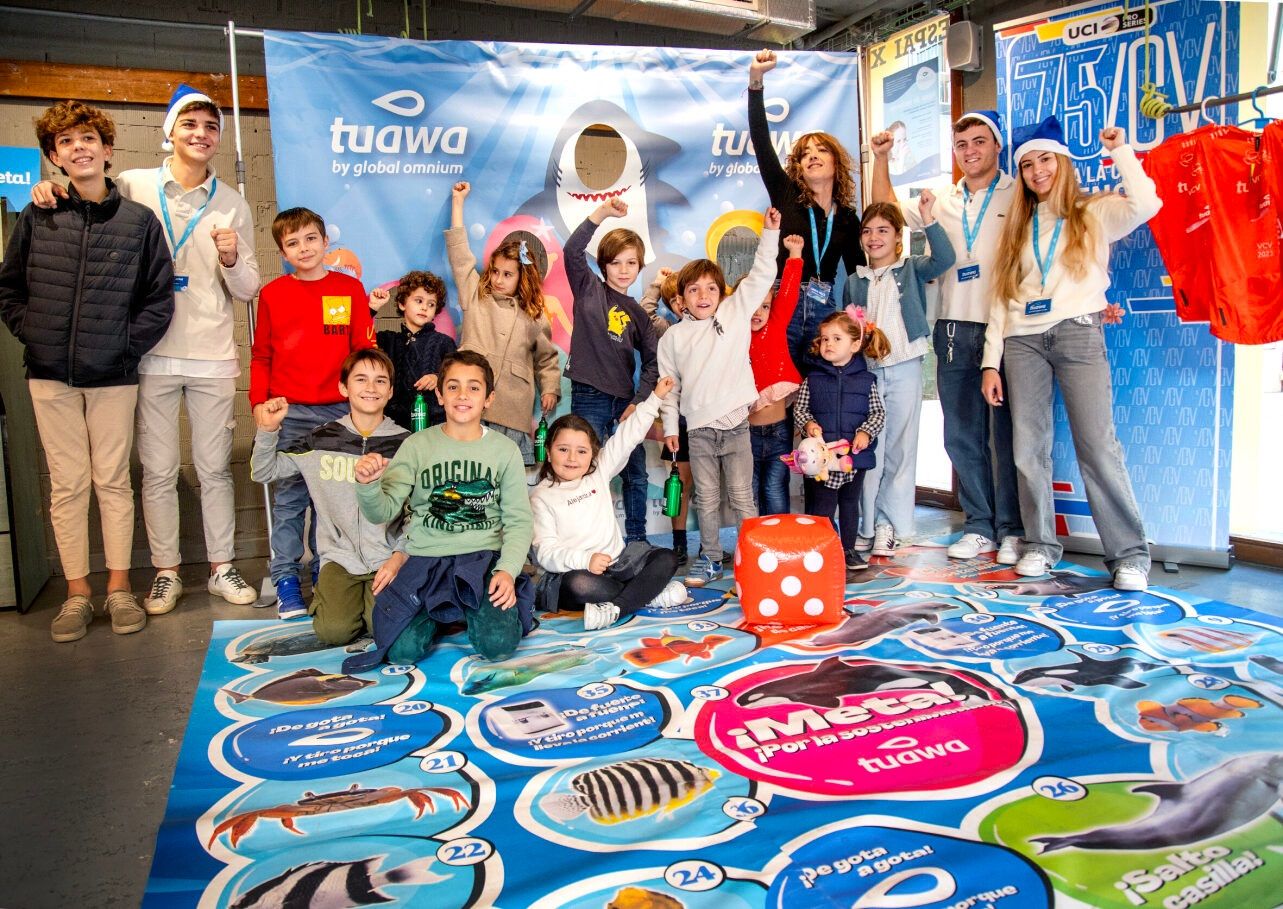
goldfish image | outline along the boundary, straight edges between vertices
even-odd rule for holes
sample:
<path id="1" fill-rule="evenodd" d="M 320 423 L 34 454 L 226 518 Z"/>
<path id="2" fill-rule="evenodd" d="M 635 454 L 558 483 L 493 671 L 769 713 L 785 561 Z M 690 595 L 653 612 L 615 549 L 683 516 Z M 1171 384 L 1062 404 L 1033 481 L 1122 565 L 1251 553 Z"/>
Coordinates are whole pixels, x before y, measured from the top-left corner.
<path id="1" fill-rule="evenodd" d="M 1245 710 L 1259 709 L 1263 703 L 1247 697 L 1236 695 L 1226 695 L 1217 702 L 1201 697 L 1183 698 L 1168 706 L 1152 700 L 1141 700 L 1137 705 L 1140 728 L 1154 732 L 1193 732 L 1226 734 L 1228 730 L 1224 728 L 1223 720 L 1242 718 Z"/>
<path id="2" fill-rule="evenodd" d="M 672 896 L 646 888 L 634 887 L 623 887 L 618 892 L 606 906 L 606 909 L 685 909 L 685 904 Z"/>
<path id="3" fill-rule="evenodd" d="M 707 635 L 697 641 L 673 635 L 666 629 L 659 637 L 644 637 L 640 639 L 641 646 L 625 652 L 623 658 L 634 665 L 645 668 L 681 659 L 688 665 L 695 659 L 711 659 L 713 649 L 732 640 L 729 636 L 713 634 Z"/>

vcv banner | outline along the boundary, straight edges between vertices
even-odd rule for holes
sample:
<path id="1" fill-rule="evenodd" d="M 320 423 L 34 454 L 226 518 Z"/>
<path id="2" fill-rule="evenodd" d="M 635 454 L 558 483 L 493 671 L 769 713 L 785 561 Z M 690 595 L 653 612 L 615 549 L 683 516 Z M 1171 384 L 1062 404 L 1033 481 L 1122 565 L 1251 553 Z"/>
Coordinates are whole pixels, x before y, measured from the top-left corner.
<path id="1" fill-rule="evenodd" d="M 1113 248 L 1106 337 L 1112 371 L 1115 421 L 1148 534 L 1160 558 L 1218 561 L 1227 553 L 1234 351 L 1199 324 L 1182 324 L 1176 317 L 1169 277 L 1148 227 L 1142 227 Z M 1196 124 L 1198 113 L 1151 120 L 1137 110 L 1146 76 L 1146 41 L 1155 81 L 1175 106 L 1237 91 L 1240 16 L 1237 5 L 1184 0 L 1161 1 L 1128 10 L 1117 4 L 1086 4 L 996 26 L 998 104 L 1012 132 L 1054 113 L 1060 120 L 1082 183 L 1090 191 L 1114 190 L 1120 181 L 1110 159 L 1102 154 L 1098 135 L 1107 124 L 1123 127 L 1139 155 Z M 1092 549 L 1096 538 L 1062 402 L 1057 398 L 1053 465 L 1058 531 L 1074 548 Z M 1233 105 L 1221 109 L 1230 123 L 1236 119 Z M 1146 32 L 1145 8 L 1152 16 Z"/>

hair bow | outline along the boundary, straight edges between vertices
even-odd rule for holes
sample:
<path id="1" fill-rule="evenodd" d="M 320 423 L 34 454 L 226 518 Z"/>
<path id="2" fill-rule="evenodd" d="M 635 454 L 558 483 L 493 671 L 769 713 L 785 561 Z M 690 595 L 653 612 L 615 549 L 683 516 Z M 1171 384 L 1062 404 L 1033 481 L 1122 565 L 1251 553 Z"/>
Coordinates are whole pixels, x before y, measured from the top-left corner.
<path id="1" fill-rule="evenodd" d="M 519 259 L 521 265 L 532 265 L 533 263 L 528 250 L 528 242 L 525 240 L 521 240 L 519 246 Z"/>

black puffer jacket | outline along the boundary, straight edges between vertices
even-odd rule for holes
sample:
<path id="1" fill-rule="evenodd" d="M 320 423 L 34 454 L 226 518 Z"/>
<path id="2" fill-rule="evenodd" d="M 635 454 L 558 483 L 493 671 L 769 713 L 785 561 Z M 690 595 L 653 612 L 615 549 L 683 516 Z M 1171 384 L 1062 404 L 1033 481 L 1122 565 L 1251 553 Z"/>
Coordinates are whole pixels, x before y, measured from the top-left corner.
<path id="1" fill-rule="evenodd" d="M 157 218 L 146 206 L 123 199 L 109 179 L 107 197 L 102 203 L 86 202 L 69 186 L 70 197 L 49 210 L 30 205 L 21 213 L 0 269 L 0 318 L 24 346 L 28 378 L 54 380 L 81 387 L 136 384 L 138 360 L 164 336 L 174 310 L 172 261 Z"/>

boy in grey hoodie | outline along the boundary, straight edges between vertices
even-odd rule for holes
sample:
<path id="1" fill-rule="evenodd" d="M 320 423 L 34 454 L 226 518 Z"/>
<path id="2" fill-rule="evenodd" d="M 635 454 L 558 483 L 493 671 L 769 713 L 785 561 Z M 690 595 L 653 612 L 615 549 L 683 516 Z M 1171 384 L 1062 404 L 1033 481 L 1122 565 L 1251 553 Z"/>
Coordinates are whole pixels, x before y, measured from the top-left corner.
<path id="1" fill-rule="evenodd" d="M 323 642 L 340 646 L 371 632 L 374 596 L 394 579 L 406 557 L 403 546 L 398 549 L 401 519 L 379 524 L 363 517 L 356 498 L 355 465 L 360 456 L 374 451 L 390 459 L 410 433 L 383 415 L 393 390 L 394 368 L 389 356 L 374 347 L 353 351 L 341 366 L 339 390 L 350 406 L 349 415 L 320 426 L 291 448 L 277 452 L 277 433 L 289 407 L 285 398 L 272 398 L 256 411 L 257 430 L 251 461 L 251 478 L 262 483 L 302 474 L 314 505 L 317 523 L 317 545 L 321 568 L 308 613 L 314 617 L 314 633 Z M 281 618 L 302 617 L 302 611 Z"/>

